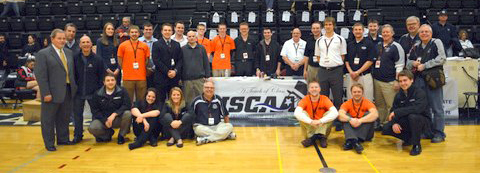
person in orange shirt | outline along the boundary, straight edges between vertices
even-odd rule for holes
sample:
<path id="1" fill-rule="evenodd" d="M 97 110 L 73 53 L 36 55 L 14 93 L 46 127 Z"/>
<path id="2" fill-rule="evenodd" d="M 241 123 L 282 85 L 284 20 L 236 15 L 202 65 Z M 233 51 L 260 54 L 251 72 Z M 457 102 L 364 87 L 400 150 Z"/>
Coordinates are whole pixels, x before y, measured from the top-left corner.
<path id="1" fill-rule="evenodd" d="M 128 33 L 130 36 L 130 40 L 124 42 L 119 45 L 118 52 L 117 54 L 120 67 L 123 71 L 123 85 L 127 91 L 131 101 L 134 102 L 134 93 L 137 98 L 141 98 L 145 95 L 147 87 L 146 78 L 147 73 L 146 70 L 147 62 L 149 61 L 150 53 L 149 48 L 147 44 L 138 40 L 139 36 L 139 26 L 133 25 L 129 27 Z"/>
<path id="2" fill-rule="evenodd" d="M 207 55 L 209 58 L 210 62 L 212 61 L 210 56 L 212 51 L 211 48 L 211 40 L 205 37 L 206 27 L 204 24 L 198 24 L 197 27 L 196 31 L 197 33 L 197 44 L 199 44 L 203 46 L 206 50 Z"/>
<path id="3" fill-rule="evenodd" d="M 320 84 L 316 81 L 311 81 L 308 85 L 308 90 L 309 94 L 304 97 L 298 104 L 295 110 L 294 115 L 299 121 L 301 126 L 302 132 L 306 138 L 301 143 L 304 147 L 308 147 L 314 144 L 316 140 L 320 140 L 320 145 L 323 149 L 327 147 L 327 137 L 326 135 L 327 129 L 331 127 L 331 122 L 336 119 L 338 115 L 338 111 L 328 97 L 320 94 Z"/>
<path id="4" fill-rule="evenodd" d="M 218 34 L 213 40 L 211 44 L 211 49 L 213 53 L 214 51 L 214 55 L 212 63 L 212 72 L 214 77 L 229 77 L 231 73 L 231 51 L 235 49 L 235 45 L 234 41 L 230 36 L 226 35 L 226 32 L 227 28 L 226 24 L 223 23 L 218 25 Z"/>
<path id="5" fill-rule="evenodd" d="M 355 149 L 359 155 L 363 151 L 363 147 L 360 143 L 364 141 L 371 141 L 374 135 L 374 122 L 378 117 L 378 112 L 374 104 L 366 98 L 364 96 L 364 87 L 359 83 L 357 83 L 352 85 L 350 89 L 352 94 L 352 98 L 342 104 L 339 113 L 339 120 L 343 123 L 343 127 L 346 141 L 343 147 L 344 150 L 348 150 Z"/>

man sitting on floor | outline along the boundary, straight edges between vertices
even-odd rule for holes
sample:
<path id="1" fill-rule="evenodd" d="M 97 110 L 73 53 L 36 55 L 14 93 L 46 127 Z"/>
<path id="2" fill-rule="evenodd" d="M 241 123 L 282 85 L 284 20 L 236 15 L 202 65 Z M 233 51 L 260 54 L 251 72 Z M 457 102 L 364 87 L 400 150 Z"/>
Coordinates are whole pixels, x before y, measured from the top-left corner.
<path id="1" fill-rule="evenodd" d="M 364 97 L 364 88 L 362 84 L 356 83 L 351 86 L 350 91 L 351 89 L 352 98 L 342 104 L 339 113 L 339 120 L 343 123 L 343 127 L 346 141 L 343 147 L 344 150 L 348 150 L 355 149 L 358 154 L 362 152 L 364 148 L 360 143 L 364 141 L 371 141 L 374 135 L 374 126 L 373 122 L 378 118 L 378 112 L 375 106 L 371 101 Z"/>
<path id="2" fill-rule="evenodd" d="M 304 97 L 298 104 L 297 108 L 295 110 L 294 115 L 300 122 L 301 128 L 304 135 L 306 139 L 301 142 L 304 147 L 308 147 L 312 145 L 318 139 L 322 148 L 327 148 L 327 136 L 325 135 L 328 128 L 330 128 L 331 122 L 336 119 L 338 115 L 338 111 L 328 97 L 320 94 L 320 84 L 316 81 L 311 81 L 308 85 L 308 90 L 309 94 Z"/>

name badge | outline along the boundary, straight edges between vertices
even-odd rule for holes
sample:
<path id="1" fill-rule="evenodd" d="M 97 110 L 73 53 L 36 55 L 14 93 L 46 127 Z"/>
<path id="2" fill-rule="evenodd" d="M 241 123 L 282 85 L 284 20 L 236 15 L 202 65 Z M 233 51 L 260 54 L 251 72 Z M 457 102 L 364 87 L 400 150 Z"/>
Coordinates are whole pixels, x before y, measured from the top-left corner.
<path id="1" fill-rule="evenodd" d="M 171 59 L 171 66 L 175 66 L 175 60 L 173 59 Z"/>
<path id="2" fill-rule="evenodd" d="M 225 54 L 223 53 L 221 53 L 220 56 L 221 59 L 225 59 Z"/>
<path id="3" fill-rule="evenodd" d="M 115 58 L 111 58 L 110 60 L 111 64 L 116 64 L 116 62 Z"/>
<path id="4" fill-rule="evenodd" d="M 214 118 L 208 118 L 208 124 L 210 125 L 214 125 Z"/>
<path id="5" fill-rule="evenodd" d="M 134 62 L 133 65 L 133 69 L 139 69 L 139 63 L 138 62 Z"/>
<path id="6" fill-rule="evenodd" d="M 248 59 L 248 53 L 243 53 L 243 57 L 244 59 Z"/>
<path id="7" fill-rule="evenodd" d="M 93 66 L 94 65 L 90 64 L 89 63 L 88 68 L 93 68 Z"/>
<path id="8" fill-rule="evenodd" d="M 360 59 L 357 57 L 355 57 L 354 60 L 354 64 L 357 65 L 360 63 Z"/>
<path id="9" fill-rule="evenodd" d="M 375 68 L 380 68 L 381 61 L 379 60 L 377 60 L 375 64 Z"/>
<path id="10" fill-rule="evenodd" d="M 416 61 L 420 62 L 422 59 L 422 57 L 418 57 L 416 60 Z"/>
<path id="11" fill-rule="evenodd" d="M 266 55 L 265 58 L 266 61 L 270 61 L 270 55 Z"/>

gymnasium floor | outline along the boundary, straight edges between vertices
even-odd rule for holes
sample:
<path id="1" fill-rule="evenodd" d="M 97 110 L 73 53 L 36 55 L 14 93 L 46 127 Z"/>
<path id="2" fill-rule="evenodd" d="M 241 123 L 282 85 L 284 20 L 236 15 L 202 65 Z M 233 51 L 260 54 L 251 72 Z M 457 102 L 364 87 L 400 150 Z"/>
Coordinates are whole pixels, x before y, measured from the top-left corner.
<path id="1" fill-rule="evenodd" d="M 276 173 L 307 172 L 318 172 L 322 165 L 314 147 L 304 148 L 300 145 L 301 137 L 300 127 L 234 127 L 238 139 L 197 146 L 194 141 L 186 140 L 184 148 L 166 147 L 166 141 L 159 142 L 159 146 L 154 148 L 148 145 L 136 150 L 129 151 L 126 144 L 120 146 L 116 144 L 116 138 L 110 143 L 97 144 L 94 139 L 87 131 L 83 140 L 79 145 L 57 147 L 57 152 L 48 152 L 44 148 L 39 126 L 0 126 L 0 172 L 178 172 L 272 172 Z M 340 150 L 344 141 L 343 132 L 333 132 L 328 140 L 329 144 L 327 149 L 321 149 L 329 167 L 333 168 L 340 172 L 462 172 L 477 172 L 480 168 L 480 125 L 448 125 L 446 129 L 447 137 L 445 143 L 433 144 L 428 140 L 422 140 L 423 153 L 415 157 L 409 156 L 410 146 L 402 149 L 400 141 L 392 137 L 382 136 L 377 132 L 373 141 L 364 144 L 365 149 L 364 153 L 360 155 L 350 151 Z M 10 109 L 0 109 L 1 113 L 15 113 Z M 134 137 L 131 132 L 127 137 L 132 141 Z M 479 122 L 477 117 L 473 122 Z"/>

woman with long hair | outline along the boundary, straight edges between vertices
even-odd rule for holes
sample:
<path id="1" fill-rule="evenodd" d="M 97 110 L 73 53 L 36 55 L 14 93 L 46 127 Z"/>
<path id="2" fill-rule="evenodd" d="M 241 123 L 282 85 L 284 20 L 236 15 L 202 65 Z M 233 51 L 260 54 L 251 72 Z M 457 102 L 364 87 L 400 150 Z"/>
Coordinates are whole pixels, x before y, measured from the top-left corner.
<path id="1" fill-rule="evenodd" d="M 160 101 L 156 99 L 157 95 L 157 91 L 153 88 L 149 88 L 143 100 L 136 101 L 131 111 L 133 117 L 132 121 L 133 129 L 136 138 L 135 142 L 129 144 L 128 146 L 130 150 L 141 147 L 148 140 L 150 141 L 150 145 L 154 147 L 157 146 L 157 136 L 155 135 L 155 131 L 158 127 L 160 125 L 158 119 L 159 114 L 160 116 L 160 111 L 161 105 Z"/>
<path id="2" fill-rule="evenodd" d="M 27 36 L 27 43 L 23 48 L 21 55 L 21 56 L 25 56 L 27 53 L 31 55 L 32 55 L 40 50 L 41 48 L 39 44 L 40 43 L 37 43 L 35 35 L 31 34 Z"/>
<path id="3" fill-rule="evenodd" d="M 187 138 L 189 129 L 192 129 L 192 123 L 194 118 L 193 113 L 191 113 L 186 105 L 182 91 L 179 87 L 175 87 L 170 90 L 169 97 L 164 106 L 162 110 L 161 116 L 160 120 L 164 128 L 164 132 L 166 136 L 170 136 L 168 143 L 167 141 L 167 146 L 171 146 L 175 145 L 179 148 L 183 148 L 183 143 L 182 138 Z"/>
<path id="4" fill-rule="evenodd" d="M 118 38 L 115 35 L 115 26 L 111 23 L 109 22 L 104 25 L 103 30 L 102 36 L 96 41 L 97 50 L 96 51 L 97 56 L 101 58 L 103 61 L 106 68 L 106 72 L 109 74 L 113 74 L 116 78 L 117 80 L 117 84 L 120 85 L 121 79 L 121 71 L 118 64 L 117 53 L 119 42 Z"/>

